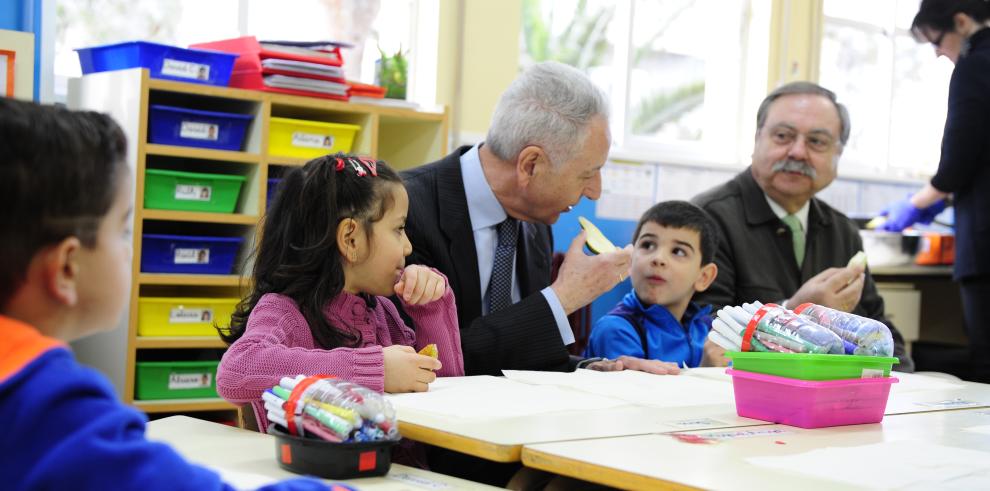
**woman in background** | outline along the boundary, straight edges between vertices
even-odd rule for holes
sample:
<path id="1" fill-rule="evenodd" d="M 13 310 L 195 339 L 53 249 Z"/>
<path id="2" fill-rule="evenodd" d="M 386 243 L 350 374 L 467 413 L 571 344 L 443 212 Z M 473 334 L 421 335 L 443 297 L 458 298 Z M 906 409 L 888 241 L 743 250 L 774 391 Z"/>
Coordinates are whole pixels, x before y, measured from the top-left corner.
<path id="1" fill-rule="evenodd" d="M 890 207 L 883 214 L 888 217 L 882 228 L 893 231 L 899 231 L 917 222 L 930 222 L 945 206 L 947 196 L 952 195 L 955 209 L 955 256 L 954 279 L 960 283 L 966 327 L 970 343 L 970 379 L 981 382 L 990 382 L 990 255 L 985 252 L 990 240 L 990 116 L 990 28 L 990 4 L 985 0 L 923 0 L 912 24 L 912 31 L 916 39 L 933 44 L 937 56 L 944 56 L 956 64 L 949 85 L 947 118 L 944 129 L 939 166 L 930 183 L 909 198 Z"/>

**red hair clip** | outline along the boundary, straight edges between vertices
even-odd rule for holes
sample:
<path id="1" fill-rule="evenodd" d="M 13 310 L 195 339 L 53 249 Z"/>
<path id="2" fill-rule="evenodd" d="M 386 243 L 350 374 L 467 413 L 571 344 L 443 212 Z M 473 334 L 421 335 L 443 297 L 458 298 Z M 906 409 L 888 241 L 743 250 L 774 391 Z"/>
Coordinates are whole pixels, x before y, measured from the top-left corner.
<path id="1" fill-rule="evenodd" d="M 377 177 L 377 165 L 375 160 L 370 158 L 364 157 L 359 157 L 359 160 L 366 166 L 368 170 L 372 175 L 372 176 Z"/>
<path id="2" fill-rule="evenodd" d="M 338 157 L 336 159 L 336 166 L 335 168 L 337 172 L 342 171 L 345 167 L 344 161 L 342 158 Z"/>
<path id="3" fill-rule="evenodd" d="M 347 158 L 349 162 L 354 169 L 357 175 L 360 177 L 367 175 L 367 173 L 360 163 L 360 160 L 353 158 Z"/>

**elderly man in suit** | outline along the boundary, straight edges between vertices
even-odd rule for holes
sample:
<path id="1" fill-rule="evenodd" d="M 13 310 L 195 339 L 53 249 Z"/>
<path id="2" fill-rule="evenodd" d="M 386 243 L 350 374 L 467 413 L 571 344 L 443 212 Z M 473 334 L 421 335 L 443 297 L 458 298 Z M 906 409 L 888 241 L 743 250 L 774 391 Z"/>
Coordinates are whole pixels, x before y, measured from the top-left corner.
<path id="1" fill-rule="evenodd" d="M 446 275 L 455 294 L 466 374 L 500 375 L 502 369 L 569 371 L 580 365 L 602 370 L 634 369 L 660 373 L 676 373 L 677 368 L 664 362 L 622 357 L 616 361 L 577 360 L 568 355 L 567 345 L 575 341 L 566 315 L 584 306 L 622 281 L 630 269 L 631 247 L 590 257 L 583 252 L 584 232 L 575 237 L 555 278 L 551 283 L 552 245 L 551 225 L 582 198 L 597 199 L 601 193 L 601 172 L 610 148 L 607 99 L 579 70 L 551 61 L 533 66 L 520 75 L 499 99 L 485 142 L 459 148 L 443 159 L 403 173 L 410 203 L 406 231 L 414 249 L 407 262 L 434 267 Z M 434 470 L 502 486 L 520 466 L 485 462 L 456 453 L 434 448 L 429 462 Z"/>
<path id="2" fill-rule="evenodd" d="M 460 148 L 441 160 L 403 173 L 410 200 L 407 233 L 414 248 L 408 262 L 432 266 L 447 276 L 456 298 L 466 373 L 470 375 L 486 374 L 499 375 L 501 369 L 566 370 L 576 367 L 566 348 L 575 338 L 565 317 L 615 286 L 628 274 L 631 248 L 590 256 L 583 253 L 584 232 L 574 239 L 555 280 L 551 283 L 552 242 L 551 225 L 582 198 L 597 199 L 601 193 L 601 171 L 611 147 L 606 96 L 576 69 L 548 61 L 530 68 L 517 78 L 499 99 L 485 143 Z M 591 362 L 591 368 L 608 369 L 630 368 L 660 373 L 675 372 L 672 366 L 626 357 L 618 362 Z"/>

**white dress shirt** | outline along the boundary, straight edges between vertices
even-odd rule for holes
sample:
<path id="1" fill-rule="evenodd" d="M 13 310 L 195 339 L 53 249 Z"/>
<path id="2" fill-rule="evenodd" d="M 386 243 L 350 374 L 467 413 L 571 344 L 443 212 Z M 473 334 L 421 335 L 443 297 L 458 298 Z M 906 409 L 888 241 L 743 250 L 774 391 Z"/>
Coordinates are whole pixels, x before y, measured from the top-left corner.
<path id="1" fill-rule="evenodd" d="M 494 256 L 498 241 L 497 226 L 509 216 L 495 196 L 484 174 L 481 164 L 479 152 L 480 144 L 470 149 L 460 157 L 461 170 L 478 259 L 478 263 L 483 315 L 488 315 L 488 306 L 487 291 L 492 273 Z M 541 291 L 551 308 L 563 341 L 565 345 L 572 344 L 575 340 L 565 312 L 553 289 L 548 286 Z M 513 304 L 521 299 L 515 256 L 513 260 L 511 298 Z M 530 226 L 525 222 L 521 222 L 522 227 Z"/>

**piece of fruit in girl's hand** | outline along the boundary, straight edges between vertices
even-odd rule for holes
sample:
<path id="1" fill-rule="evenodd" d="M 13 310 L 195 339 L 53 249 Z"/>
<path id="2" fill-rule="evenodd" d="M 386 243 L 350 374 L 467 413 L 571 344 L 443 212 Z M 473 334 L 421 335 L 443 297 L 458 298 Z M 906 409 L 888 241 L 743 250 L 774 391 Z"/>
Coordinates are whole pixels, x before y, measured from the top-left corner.
<path id="1" fill-rule="evenodd" d="M 423 347 L 417 354 L 429 356 L 435 359 L 438 358 L 438 352 L 436 344 L 431 343 Z"/>
<path id="2" fill-rule="evenodd" d="M 585 218 L 578 216 L 579 223 L 586 233 L 586 244 L 589 250 L 596 254 L 613 252 L 617 249 L 594 224 Z"/>

